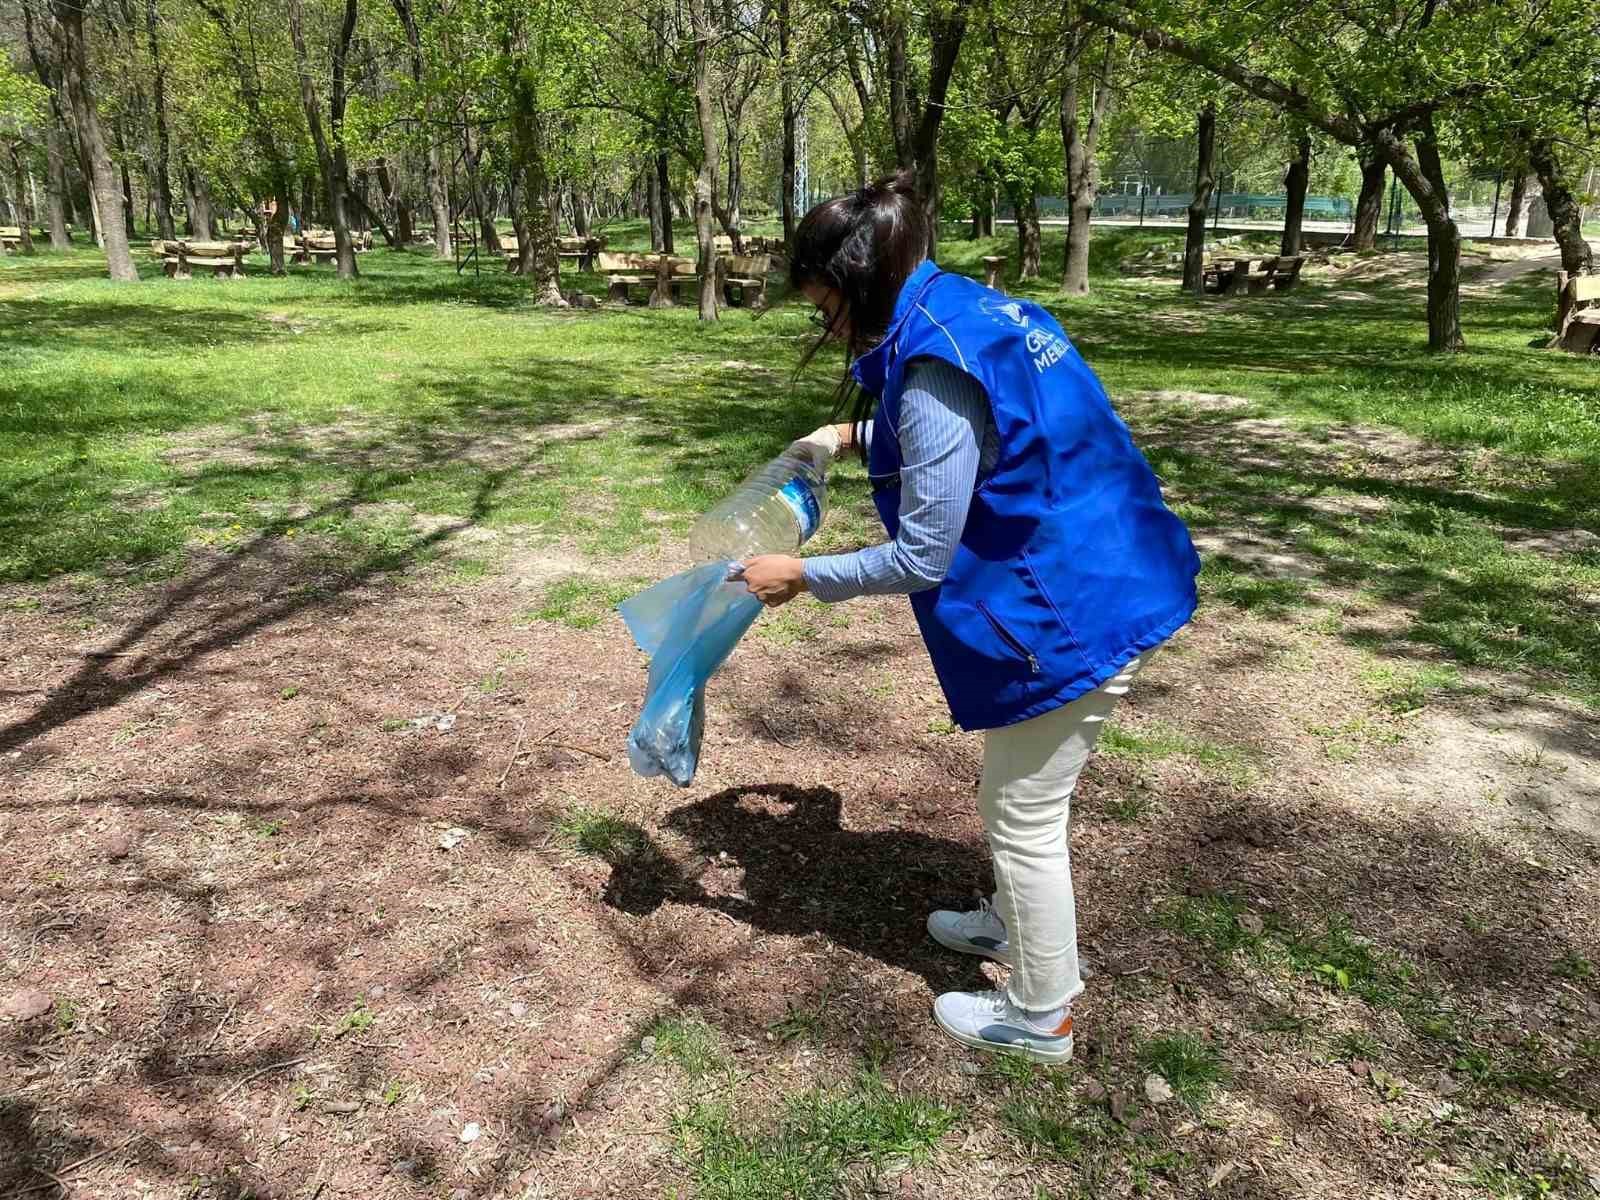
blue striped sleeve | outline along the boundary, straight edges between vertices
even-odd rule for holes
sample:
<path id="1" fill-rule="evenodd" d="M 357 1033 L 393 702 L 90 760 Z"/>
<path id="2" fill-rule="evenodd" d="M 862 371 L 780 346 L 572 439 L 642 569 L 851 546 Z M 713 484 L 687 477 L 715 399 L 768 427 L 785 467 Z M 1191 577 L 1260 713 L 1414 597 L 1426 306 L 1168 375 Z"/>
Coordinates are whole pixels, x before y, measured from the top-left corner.
<path id="1" fill-rule="evenodd" d="M 947 575 L 964 527 L 973 492 L 985 458 L 991 463 L 997 445 L 989 403 L 981 386 L 970 376 L 941 360 L 920 359 L 910 365 L 900 405 L 899 440 L 902 460 L 899 534 L 894 540 L 852 553 L 816 557 L 805 560 L 806 587 L 821 601 L 832 603 L 860 596 L 918 592 L 939 585 Z"/>

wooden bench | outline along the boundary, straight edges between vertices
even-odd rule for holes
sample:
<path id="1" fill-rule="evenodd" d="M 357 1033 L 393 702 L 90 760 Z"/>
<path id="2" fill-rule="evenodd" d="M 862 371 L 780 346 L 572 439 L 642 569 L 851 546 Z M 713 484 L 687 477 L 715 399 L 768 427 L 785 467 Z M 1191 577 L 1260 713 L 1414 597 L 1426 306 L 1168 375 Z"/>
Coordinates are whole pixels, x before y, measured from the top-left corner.
<path id="1" fill-rule="evenodd" d="M 1296 285 L 1306 257 L 1302 255 L 1294 256 L 1279 256 L 1271 260 L 1273 265 L 1271 271 L 1267 273 L 1266 280 L 1260 287 L 1263 292 L 1269 284 L 1274 290 L 1283 291 L 1292 290 Z M 1253 279 L 1250 294 L 1258 294 Z"/>
<path id="2" fill-rule="evenodd" d="M 722 276 L 723 295 L 729 305 L 741 304 L 754 309 L 766 308 L 767 302 L 767 277 L 771 267 L 771 256 L 765 253 L 740 256 L 730 255 L 719 260 L 719 269 Z"/>
<path id="3" fill-rule="evenodd" d="M 595 256 L 605 249 L 607 239 L 603 236 L 598 237 L 580 237 L 560 238 L 558 252 L 560 259 L 573 259 L 579 271 L 588 271 L 592 269 Z"/>
<path id="4" fill-rule="evenodd" d="M 1560 349 L 1579 354 L 1600 353 L 1600 275 L 1569 276 L 1563 271 L 1557 271 L 1557 331 L 1547 348 Z"/>
<path id="5" fill-rule="evenodd" d="M 172 279 L 190 279 L 195 270 L 209 270 L 215 279 L 240 279 L 245 277 L 243 258 L 250 248 L 246 243 L 236 241 L 224 242 L 177 240 L 151 242 L 152 253 L 161 260 L 164 274 Z"/>
<path id="6" fill-rule="evenodd" d="M 985 269 L 985 286 L 995 290 L 1000 290 L 1004 269 L 1008 260 L 1007 256 L 985 256 L 981 259 Z"/>
<path id="7" fill-rule="evenodd" d="M 21 226 L 2 226 L 0 230 L 0 254 L 15 253 L 20 249 L 22 230 Z M 35 225 L 29 225 L 30 239 L 36 247 L 42 244 L 47 246 L 52 238 L 48 228 Z M 72 228 L 69 224 L 66 228 L 69 242 L 71 241 Z"/>
<path id="8" fill-rule="evenodd" d="M 628 304 L 631 288 L 644 285 L 650 288 L 649 302 L 653 307 L 672 303 L 671 292 L 678 287 L 696 285 L 693 262 L 688 259 L 656 254 L 599 252 L 596 256 L 598 272 L 606 276 L 608 288 L 607 300 Z"/>

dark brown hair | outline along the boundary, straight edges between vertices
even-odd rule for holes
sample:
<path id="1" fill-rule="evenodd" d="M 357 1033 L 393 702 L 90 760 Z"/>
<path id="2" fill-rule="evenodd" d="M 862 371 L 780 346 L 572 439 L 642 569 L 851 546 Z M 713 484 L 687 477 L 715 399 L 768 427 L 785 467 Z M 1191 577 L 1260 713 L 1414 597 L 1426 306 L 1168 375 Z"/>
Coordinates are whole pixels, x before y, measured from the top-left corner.
<path id="1" fill-rule="evenodd" d="M 900 171 L 849 194 L 830 199 L 810 209 L 795 232 L 790 255 L 790 285 L 797 290 L 815 283 L 837 290 L 851 330 L 846 369 L 835 395 L 834 421 L 847 417 L 858 426 L 871 417 L 877 399 L 857 391 L 848 364 L 878 344 L 886 333 L 902 285 L 925 257 L 928 243 L 926 220 L 909 171 Z M 831 327 L 808 349 L 797 371 L 805 368 L 833 332 Z"/>

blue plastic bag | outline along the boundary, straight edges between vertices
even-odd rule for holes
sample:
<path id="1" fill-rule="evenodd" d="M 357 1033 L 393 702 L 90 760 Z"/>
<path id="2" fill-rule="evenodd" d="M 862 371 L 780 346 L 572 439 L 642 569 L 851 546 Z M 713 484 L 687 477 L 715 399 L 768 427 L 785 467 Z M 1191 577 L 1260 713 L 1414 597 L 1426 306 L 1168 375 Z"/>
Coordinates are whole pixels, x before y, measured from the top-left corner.
<path id="1" fill-rule="evenodd" d="M 664 774 L 680 787 L 689 787 L 696 769 L 704 724 L 704 688 L 709 680 L 759 614 L 762 606 L 743 581 L 728 579 L 735 563 L 711 562 L 668 578 L 621 603 L 620 612 L 640 649 L 652 657 L 643 706 L 629 738 L 629 760 L 636 773 L 647 778 Z"/>

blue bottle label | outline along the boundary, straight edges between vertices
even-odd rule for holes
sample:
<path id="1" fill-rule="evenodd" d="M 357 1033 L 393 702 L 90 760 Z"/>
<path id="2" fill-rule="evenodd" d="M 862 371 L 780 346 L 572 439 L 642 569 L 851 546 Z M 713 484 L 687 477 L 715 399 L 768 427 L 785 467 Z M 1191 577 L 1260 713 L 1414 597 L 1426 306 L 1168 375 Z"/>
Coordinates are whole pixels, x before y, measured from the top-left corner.
<path id="1" fill-rule="evenodd" d="M 821 513 L 819 503 L 812 487 L 803 477 L 795 476 L 785 483 L 778 493 L 793 513 L 800 529 L 800 539 L 802 543 L 808 540 L 816 530 L 820 522 Z"/>

